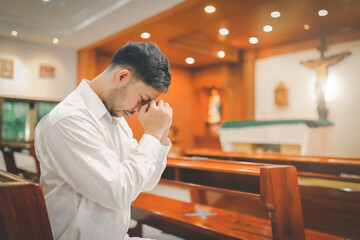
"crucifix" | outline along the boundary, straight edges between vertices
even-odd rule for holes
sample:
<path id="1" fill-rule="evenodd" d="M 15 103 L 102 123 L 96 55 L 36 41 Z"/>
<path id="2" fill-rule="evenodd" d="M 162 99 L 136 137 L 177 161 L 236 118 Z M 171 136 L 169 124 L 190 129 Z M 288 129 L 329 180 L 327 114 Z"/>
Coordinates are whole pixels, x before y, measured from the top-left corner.
<path id="1" fill-rule="evenodd" d="M 328 113 L 329 111 L 326 106 L 325 97 L 325 93 L 326 89 L 325 88 L 328 72 L 328 67 L 340 61 L 350 54 L 350 52 L 344 52 L 340 54 L 334 55 L 327 57 L 324 56 L 324 52 L 328 49 L 325 42 L 325 38 L 322 38 L 320 46 L 316 49 L 320 51 L 320 58 L 315 59 L 306 61 L 301 61 L 300 63 L 308 67 L 312 68 L 316 70 L 317 78 L 316 88 L 317 102 L 317 107 L 319 119 L 327 119 Z"/>

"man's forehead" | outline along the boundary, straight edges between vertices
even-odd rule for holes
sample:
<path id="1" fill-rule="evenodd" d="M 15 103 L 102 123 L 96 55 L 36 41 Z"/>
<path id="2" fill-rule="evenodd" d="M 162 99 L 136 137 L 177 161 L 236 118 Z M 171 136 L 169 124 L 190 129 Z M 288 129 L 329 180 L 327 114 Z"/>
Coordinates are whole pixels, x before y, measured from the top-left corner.
<path id="1" fill-rule="evenodd" d="M 163 92 L 160 92 L 156 89 L 152 87 L 153 86 L 147 84 L 143 81 L 138 79 L 133 79 L 134 81 L 133 82 L 135 86 L 138 90 L 139 91 L 141 96 L 145 101 L 150 100 L 154 100 L 158 98 L 162 93 Z"/>
<path id="2" fill-rule="evenodd" d="M 155 100 L 159 97 L 160 97 L 162 93 L 156 90 L 155 89 L 153 93 L 148 95 L 149 94 L 144 95 L 146 96 L 146 99 L 143 100 L 149 101 L 148 100 L 152 101 L 150 100 Z"/>
<path id="3" fill-rule="evenodd" d="M 143 92 L 143 96 L 147 98 L 147 99 L 151 99 L 153 100 L 159 97 L 162 93 L 163 92 L 160 92 L 156 89 L 151 86 L 144 83 L 145 87 Z"/>

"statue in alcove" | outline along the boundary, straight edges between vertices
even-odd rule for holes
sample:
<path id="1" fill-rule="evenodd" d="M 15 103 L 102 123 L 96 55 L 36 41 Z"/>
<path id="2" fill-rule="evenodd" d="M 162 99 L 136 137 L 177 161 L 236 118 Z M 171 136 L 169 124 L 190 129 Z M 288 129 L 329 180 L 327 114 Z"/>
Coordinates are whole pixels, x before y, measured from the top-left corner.
<path id="1" fill-rule="evenodd" d="M 208 131 L 213 135 L 217 135 L 218 129 L 220 128 L 221 118 L 221 100 L 219 92 L 216 88 L 211 88 L 210 91 L 208 104 L 208 108 L 207 123 Z"/>

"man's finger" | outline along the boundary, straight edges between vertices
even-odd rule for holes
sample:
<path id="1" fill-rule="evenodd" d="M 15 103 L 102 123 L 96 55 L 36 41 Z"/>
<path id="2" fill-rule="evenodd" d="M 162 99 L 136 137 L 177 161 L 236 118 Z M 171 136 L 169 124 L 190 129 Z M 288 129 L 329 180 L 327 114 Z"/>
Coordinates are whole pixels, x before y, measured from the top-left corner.
<path id="1" fill-rule="evenodd" d="M 162 107 L 164 107 L 164 101 L 162 100 L 158 100 L 157 102 L 157 106 Z"/>
<path id="2" fill-rule="evenodd" d="M 153 100 L 149 102 L 149 108 L 152 107 L 156 107 L 157 105 L 155 101 Z"/>

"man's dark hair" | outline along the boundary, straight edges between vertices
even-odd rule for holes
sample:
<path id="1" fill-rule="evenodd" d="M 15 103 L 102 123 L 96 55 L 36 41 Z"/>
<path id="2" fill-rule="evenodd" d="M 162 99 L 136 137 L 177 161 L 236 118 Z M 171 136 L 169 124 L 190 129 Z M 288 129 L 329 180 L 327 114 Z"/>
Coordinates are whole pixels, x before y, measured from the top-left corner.
<path id="1" fill-rule="evenodd" d="M 145 84 L 150 86 L 160 92 L 167 92 L 171 79 L 171 75 L 169 71 L 169 62 L 167 58 L 160 50 L 155 43 L 145 43 L 129 41 L 127 44 L 122 47 L 114 54 L 111 62 L 108 68 L 112 69 L 115 67 L 119 67 L 128 68 L 136 78 L 142 80 Z"/>

